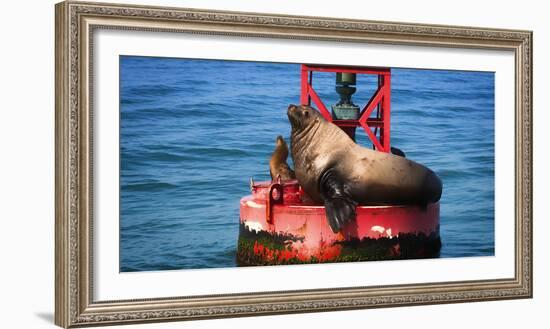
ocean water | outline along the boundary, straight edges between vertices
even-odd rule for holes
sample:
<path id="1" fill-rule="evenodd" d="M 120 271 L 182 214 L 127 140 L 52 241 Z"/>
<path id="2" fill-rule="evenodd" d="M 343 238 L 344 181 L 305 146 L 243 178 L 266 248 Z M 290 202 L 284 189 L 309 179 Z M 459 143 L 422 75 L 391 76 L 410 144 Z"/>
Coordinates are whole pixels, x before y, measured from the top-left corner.
<path id="1" fill-rule="evenodd" d="M 131 271 L 234 267 L 239 219 L 239 199 L 249 193 L 249 178 L 257 181 L 270 179 L 268 163 L 277 134 L 289 139 L 290 127 L 285 113 L 289 103 L 299 103 L 300 77 L 299 64 L 286 64 L 121 56 L 120 65 L 120 271 Z M 441 177 L 444 187 L 441 203 L 441 257 L 494 256 L 494 74 L 489 72 L 474 72 L 404 69 L 392 69 L 391 143 L 405 152 L 408 158 L 428 166 Z M 323 73 L 314 76 L 314 86 L 327 105 L 337 102 L 338 97 L 334 89 L 334 74 Z M 374 77 L 359 76 L 354 103 L 362 105 L 369 99 L 376 85 Z M 370 146 L 362 131 L 358 130 L 358 143 Z"/>

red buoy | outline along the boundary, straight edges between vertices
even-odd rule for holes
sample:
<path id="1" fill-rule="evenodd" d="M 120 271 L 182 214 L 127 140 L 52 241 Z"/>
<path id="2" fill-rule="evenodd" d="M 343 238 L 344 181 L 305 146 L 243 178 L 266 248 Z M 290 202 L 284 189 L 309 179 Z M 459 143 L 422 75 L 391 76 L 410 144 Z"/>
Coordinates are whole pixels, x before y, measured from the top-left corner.
<path id="1" fill-rule="evenodd" d="M 441 246 L 439 231 L 439 203 L 428 204 L 425 209 L 411 205 L 357 206 L 355 220 L 344 226 L 340 232 L 334 233 L 327 222 L 324 206 L 312 203 L 303 192 L 296 180 L 286 181 L 251 183 L 251 195 L 240 200 L 240 229 L 237 253 L 238 265 L 263 265 L 398 259 L 437 257 Z M 356 127 L 362 127 L 377 151 L 405 155 L 400 150 L 396 153 L 390 145 L 390 119 L 391 69 L 317 65 L 301 65 L 301 104 L 309 105 L 313 102 L 324 118 L 340 127 L 354 140 Z M 332 115 L 315 90 L 313 84 L 313 72 L 336 72 L 336 90 L 341 98 L 339 103 L 332 106 Z M 356 75 L 377 75 L 377 89 L 363 108 L 352 103 L 351 96 L 356 90 Z"/>

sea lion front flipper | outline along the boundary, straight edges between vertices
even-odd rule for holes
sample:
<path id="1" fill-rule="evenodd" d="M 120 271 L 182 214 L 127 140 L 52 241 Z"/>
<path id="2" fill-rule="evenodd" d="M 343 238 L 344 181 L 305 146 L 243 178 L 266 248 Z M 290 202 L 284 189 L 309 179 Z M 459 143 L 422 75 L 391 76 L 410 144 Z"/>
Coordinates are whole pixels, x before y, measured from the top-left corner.
<path id="1" fill-rule="evenodd" d="M 319 188 L 320 194 L 324 202 L 326 215 L 329 224 L 333 232 L 335 233 L 339 232 L 344 224 L 356 218 L 356 207 L 357 203 L 352 199 L 346 191 L 345 187 L 341 180 L 333 169 L 329 169 L 320 177 Z"/>

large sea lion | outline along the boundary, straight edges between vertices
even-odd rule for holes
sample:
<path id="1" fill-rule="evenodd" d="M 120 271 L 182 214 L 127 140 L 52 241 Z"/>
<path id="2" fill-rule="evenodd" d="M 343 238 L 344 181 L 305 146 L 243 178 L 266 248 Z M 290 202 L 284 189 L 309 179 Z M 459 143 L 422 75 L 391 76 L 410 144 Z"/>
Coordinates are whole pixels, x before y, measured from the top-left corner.
<path id="1" fill-rule="evenodd" d="M 287 161 L 288 156 L 289 152 L 288 147 L 285 141 L 282 136 L 277 136 L 275 148 L 270 159 L 270 174 L 272 180 L 276 180 L 279 175 L 281 180 L 285 180 L 296 179 L 295 174 L 293 170 L 288 166 Z"/>
<path id="2" fill-rule="evenodd" d="M 292 127 L 291 138 L 291 151 L 297 180 L 309 197 L 316 202 L 324 204 L 328 222 L 335 233 L 339 231 L 344 224 L 355 219 L 357 205 L 391 205 L 414 204 L 424 207 L 429 203 L 439 201 L 442 191 L 442 182 L 434 172 L 422 165 L 401 156 L 372 150 L 358 145 L 343 131 L 335 125 L 327 121 L 314 109 L 308 106 L 289 105 L 287 114 Z"/>

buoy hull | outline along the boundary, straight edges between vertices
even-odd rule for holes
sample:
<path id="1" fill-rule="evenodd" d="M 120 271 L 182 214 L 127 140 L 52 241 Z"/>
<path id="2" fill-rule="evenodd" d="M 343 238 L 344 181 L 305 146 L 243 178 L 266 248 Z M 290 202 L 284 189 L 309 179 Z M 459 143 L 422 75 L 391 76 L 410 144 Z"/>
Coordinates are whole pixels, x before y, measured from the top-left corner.
<path id="1" fill-rule="evenodd" d="M 357 206 L 357 216 L 355 221 L 343 227 L 342 232 L 333 233 L 327 222 L 323 206 L 305 204 L 297 197 L 299 193 L 290 193 L 291 197 L 286 198 L 282 204 L 272 204 L 270 212 L 266 212 L 269 203 L 265 199 L 265 192 L 260 186 L 253 190 L 253 195 L 242 198 L 240 202 L 240 229 L 237 256 L 237 261 L 240 266 L 258 265 L 297 264 L 327 262 L 362 261 L 397 259 L 426 258 L 438 257 L 441 244 L 439 232 L 439 203 L 429 204 L 426 209 L 416 206 Z M 285 186 L 285 193 L 294 191 L 289 186 Z"/>

